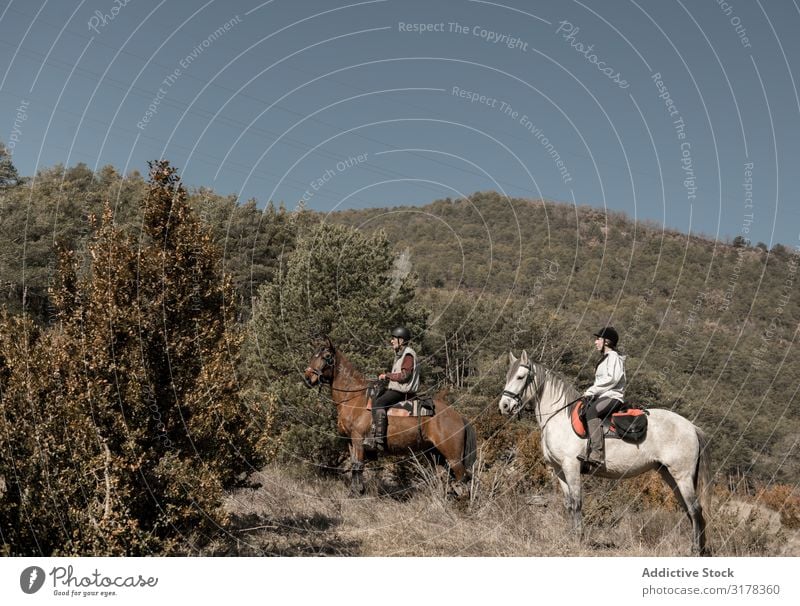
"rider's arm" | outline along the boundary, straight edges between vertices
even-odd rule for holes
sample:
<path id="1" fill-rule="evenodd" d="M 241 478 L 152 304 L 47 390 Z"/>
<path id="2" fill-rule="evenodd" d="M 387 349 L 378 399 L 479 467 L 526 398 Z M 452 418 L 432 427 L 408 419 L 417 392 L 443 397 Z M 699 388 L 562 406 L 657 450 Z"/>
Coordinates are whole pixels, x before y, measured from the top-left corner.
<path id="1" fill-rule="evenodd" d="M 410 380 L 413 372 L 414 363 L 413 356 L 409 354 L 406 354 L 403 360 L 400 373 L 389 373 L 385 375 L 388 380 L 403 383 Z"/>

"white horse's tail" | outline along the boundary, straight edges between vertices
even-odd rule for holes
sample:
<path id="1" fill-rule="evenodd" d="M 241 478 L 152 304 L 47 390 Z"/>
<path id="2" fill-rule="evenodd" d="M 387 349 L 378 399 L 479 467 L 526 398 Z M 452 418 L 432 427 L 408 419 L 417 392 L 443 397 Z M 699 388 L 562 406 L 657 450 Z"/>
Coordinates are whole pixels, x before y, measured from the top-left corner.
<path id="1" fill-rule="evenodd" d="M 698 439 L 699 449 L 697 464 L 694 479 L 695 491 L 701 507 L 704 512 L 708 511 L 707 507 L 709 503 L 711 485 L 710 466 L 710 451 L 706 434 L 699 428 L 695 427 Z"/>

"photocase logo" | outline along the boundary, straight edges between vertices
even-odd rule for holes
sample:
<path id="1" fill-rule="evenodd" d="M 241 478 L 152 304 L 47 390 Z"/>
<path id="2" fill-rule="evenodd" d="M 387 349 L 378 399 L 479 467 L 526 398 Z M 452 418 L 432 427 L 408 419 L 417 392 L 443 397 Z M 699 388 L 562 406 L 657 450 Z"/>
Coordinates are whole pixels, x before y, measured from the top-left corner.
<path id="1" fill-rule="evenodd" d="M 24 569 L 20 576 L 20 586 L 23 592 L 27 594 L 34 594 L 43 586 L 45 579 L 45 574 L 43 569 L 37 566 L 31 566 L 25 569 Z"/>

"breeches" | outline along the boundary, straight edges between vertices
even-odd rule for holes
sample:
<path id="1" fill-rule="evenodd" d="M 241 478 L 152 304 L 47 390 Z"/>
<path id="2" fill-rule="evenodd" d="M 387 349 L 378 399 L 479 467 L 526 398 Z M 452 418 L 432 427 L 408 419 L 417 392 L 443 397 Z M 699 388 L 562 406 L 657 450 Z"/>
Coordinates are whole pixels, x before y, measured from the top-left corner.
<path id="1" fill-rule="evenodd" d="M 373 409 L 388 409 L 393 405 L 406 399 L 413 397 L 413 394 L 408 394 L 389 389 L 373 400 Z"/>
<path id="2" fill-rule="evenodd" d="M 594 418 L 604 418 L 617 411 L 622 406 L 623 402 L 615 398 L 601 396 L 599 397 L 595 397 L 587 404 L 586 413 L 587 420 Z"/>

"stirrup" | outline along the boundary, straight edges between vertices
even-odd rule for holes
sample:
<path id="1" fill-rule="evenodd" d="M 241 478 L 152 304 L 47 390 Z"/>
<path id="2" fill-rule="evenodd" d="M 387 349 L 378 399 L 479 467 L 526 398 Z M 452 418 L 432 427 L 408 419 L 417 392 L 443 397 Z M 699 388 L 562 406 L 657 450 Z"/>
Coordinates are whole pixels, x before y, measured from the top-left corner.
<path id="1" fill-rule="evenodd" d="M 603 467 L 603 465 L 596 462 L 585 460 L 587 461 L 581 461 L 580 466 L 580 473 L 586 475 L 594 474 L 597 471 Z"/>
<path id="2" fill-rule="evenodd" d="M 369 431 L 363 439 L 362 443 L 364 448 L 371 451 L 376 449 L 376 442 L 375 433 L 376 429 L 374 423 L 372 423 Z"/>
<path id="3" fill-rule="evenodd" d="M 366 437 L 363 441 L 362 445 L 365 450 L 370 452 L 377 453 L 381 453 L 385 452 L 385 443 L 377 441 L 374 437 Z"/>
<path id="4" fill-rule="evenodd" d="M 371 429 L 368 435 L 364 437 L 362 445 L 364 449 L 373 452 L 384 452 L 386 448 L 385 442 L 386 438 L 384 436 L 383 440 L 379 440 L 375 434 L 376 432 Z"/>
<path id="5" fill-rule="evenodd" d="M 580 462 L 580 473 L 584 474 L 588 474 L 593 473 L 600 468 L 604 467 L 604 462 L 596 460 L 591 458 L 591 455 L 580 454 L 576 457 Z"/>
<path id="6" fill-rule="evenodd" d="M 591 453 L 588 455 L 582 454 L 578 454 L 576 458 L 583 463 L 596 466 L 603 466 L 605 461 L 596 458 L 592 458 Z"/>

